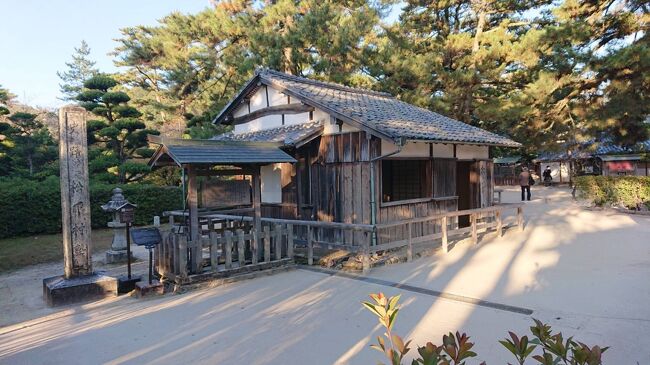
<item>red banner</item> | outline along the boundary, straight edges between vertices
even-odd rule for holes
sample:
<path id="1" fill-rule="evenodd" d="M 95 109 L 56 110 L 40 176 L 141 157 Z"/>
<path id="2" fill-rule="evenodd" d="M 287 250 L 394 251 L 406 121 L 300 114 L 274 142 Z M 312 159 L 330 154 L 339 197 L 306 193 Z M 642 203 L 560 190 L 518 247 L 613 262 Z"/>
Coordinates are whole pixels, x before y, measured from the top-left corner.
<path id="1" fill-rule="evenodd" d="M 633 161 L 609 161 L 608 163 L 607 161 L 607 166 L 610 171 L 619 172 L 628 171 L 632 171 L 634 170 L 634 166 L 632 162 Z"/>

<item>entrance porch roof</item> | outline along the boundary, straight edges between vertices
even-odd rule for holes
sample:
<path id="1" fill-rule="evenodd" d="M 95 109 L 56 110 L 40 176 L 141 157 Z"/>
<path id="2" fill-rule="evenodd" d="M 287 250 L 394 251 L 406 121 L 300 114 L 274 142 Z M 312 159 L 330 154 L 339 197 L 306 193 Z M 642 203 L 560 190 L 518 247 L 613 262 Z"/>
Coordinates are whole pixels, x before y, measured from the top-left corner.
<path id="1" fill-rule="evenodd" d="M 281 143 L 257 142 L 231 141 L 170 139 L 150 136 L 149 141 L 160 145 L 149 161 L 149 166 L 190 165 L 231 165 L 235 166 L 248 165 L 266 165 L 274 163 L 296 163 L 295 159 L 280 149 Z"/>

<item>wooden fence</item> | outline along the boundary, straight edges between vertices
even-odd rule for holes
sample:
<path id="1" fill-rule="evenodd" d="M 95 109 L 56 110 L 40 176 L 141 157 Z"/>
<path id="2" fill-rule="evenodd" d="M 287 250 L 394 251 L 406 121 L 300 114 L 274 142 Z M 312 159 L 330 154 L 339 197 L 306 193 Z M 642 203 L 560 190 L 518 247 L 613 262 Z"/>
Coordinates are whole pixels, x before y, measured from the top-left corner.
<path id="1" fill-rule="evenodd" d="M 451 238 L 470 236 L 473 243 L 478 243 L 478 234 L 493 230 L 501 237 L 504 228 L 514 226 L 523 229 L 523 203 L 497 205 L 485 208 L 447 212 L 421 217 L 374 225 L 292 220 L 273 218 L 262 218 L 263 229 L 259 232 L 252 228 L 252 217 L 231 214 L 211 213 L 201 217 L 201 240 L 188 241 L 186 233 L 166 233 L 162 244 L 156 248 L 156 267 L 159 274 L 181 284 L 208 277 L 223 276 L 289 264 L 293 261 L 294 251 L 297 247 L 305 248 L 308 266 L 314 264 L 314 248 L 345 250 L 360 255 L 363 271 L 367 272 L 370 268 L 370 255 L 375 252 L 406 248 L 406 259 L 412 261 L 415 245 L 435 246 L 439 243 L 444 252 L 449 252 Z M 373 238 L 383 230 L 389 230 L 398 226 L 405 227 L 408 238 L 375 245 Z M 348 241 L 330 242 L 319 239 L 315 231 L 330 230 L 337 231 L 330 237 L 356 237 Z M 439 226 L 440 230 L 433 233 L 417 229 L 423 223 L 432 223 Z M 457 227 L 457 217 L 461 216 L 470 216 L 469 227 Z M 504 210 L 516 210 L 513 222 L 504 222 Z"/>
<path id="2" fill-rule="evenodd" d="M 277 224 L 272 226 L 266 225 L 260 233 L 252 229 L 246 231 L 233 225 L 225 225 L 221 228 L 209 232 L 198 240 L 190 241 L 187 234 L 170 231 L 165 233 L 162 243 L 156 247 L 155 255 L 157 272 L 162 276 L 181 284 L 197 280 L 202 277 L 219 276 L 227 276 L 237 273 L 253 271 L 286 264 L 292 262 L 294 245 L 291 224 L 287 227 Z"/>

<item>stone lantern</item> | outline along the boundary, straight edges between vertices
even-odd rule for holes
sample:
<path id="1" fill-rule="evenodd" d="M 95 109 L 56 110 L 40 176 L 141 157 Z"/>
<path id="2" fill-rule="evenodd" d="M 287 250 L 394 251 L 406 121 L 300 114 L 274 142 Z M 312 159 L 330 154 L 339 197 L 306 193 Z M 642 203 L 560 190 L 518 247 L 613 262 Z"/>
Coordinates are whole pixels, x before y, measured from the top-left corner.
<path id="1" fill-rule="evenodd" d="M 112 240 L 111 249 L 106 252 L 106 264 L 126 262 L 128 258 L 127 247 L 127 236 L 126 229 L 127 223 L 122 223 L 120 216 L 120 209 L 127 205 L 131 205 L 124 197 L 122 189 L 116 187 L 112 192 L 112 198 L 108 203 L 101 206 L 103 211 L 112 213 L 114 219 L 108 223 L 108 227 L 113 228 L 114 235 Z"/>

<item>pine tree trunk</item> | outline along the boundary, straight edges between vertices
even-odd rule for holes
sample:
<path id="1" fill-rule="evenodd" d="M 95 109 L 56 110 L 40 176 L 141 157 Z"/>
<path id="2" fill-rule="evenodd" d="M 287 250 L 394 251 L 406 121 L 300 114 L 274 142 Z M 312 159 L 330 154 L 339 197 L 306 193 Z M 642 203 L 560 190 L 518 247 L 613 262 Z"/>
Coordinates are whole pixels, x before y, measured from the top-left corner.
<path id="1" fill-rule="evenodd" d="M 476 88 L 480 81 L 479 76 L 476 70 L 476 66 L 477 62 L 476 57 L 480 49 L 480 41 L 486 22 L 487 13 L 486 15 L 487 6 L 484 1 L 481 1 L 476 4 L 477 22 L 476 32 L 473 40 L 470 69 L 472 73 L 472 79 L 471 83 L 467 89 L 462 115 L 462 121 L 466 123 L 471 123 L 473 113 L 474 109 L 473 104 L 473 95 Z"/>

